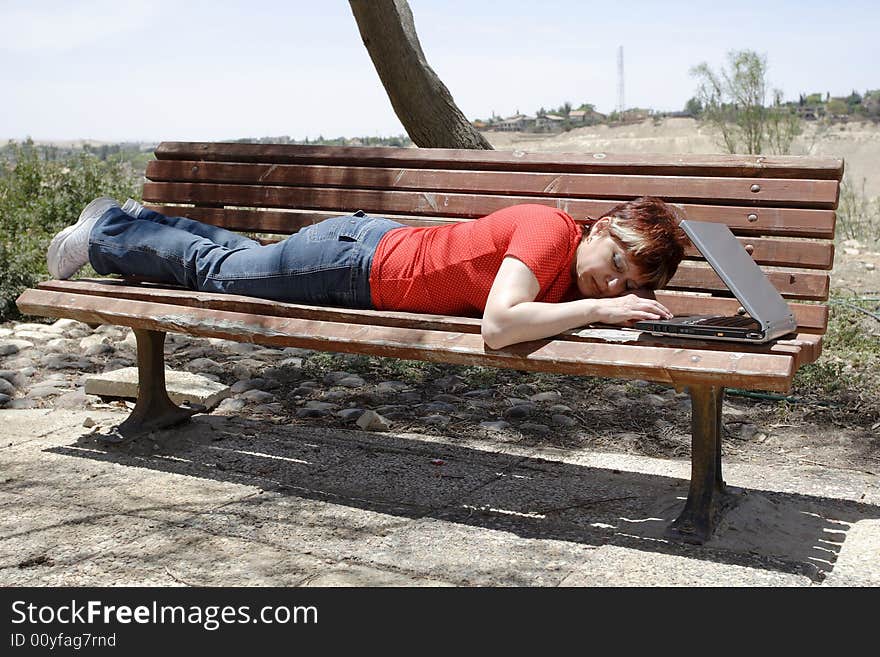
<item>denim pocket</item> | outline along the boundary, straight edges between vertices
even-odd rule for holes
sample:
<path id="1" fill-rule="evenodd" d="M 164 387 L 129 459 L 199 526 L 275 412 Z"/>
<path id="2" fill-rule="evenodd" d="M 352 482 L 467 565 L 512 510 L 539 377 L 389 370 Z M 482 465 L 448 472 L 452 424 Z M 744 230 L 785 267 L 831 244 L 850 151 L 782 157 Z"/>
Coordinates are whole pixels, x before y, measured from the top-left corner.
<path id="1" fill-rule="evenodd" d="M 329 240 L 355 242 L 359 240 L 365 229 L 364 222 L 364 216 L 344 216 L 327 219 L 305 229 L 309 242 L 317 242 Z"/>

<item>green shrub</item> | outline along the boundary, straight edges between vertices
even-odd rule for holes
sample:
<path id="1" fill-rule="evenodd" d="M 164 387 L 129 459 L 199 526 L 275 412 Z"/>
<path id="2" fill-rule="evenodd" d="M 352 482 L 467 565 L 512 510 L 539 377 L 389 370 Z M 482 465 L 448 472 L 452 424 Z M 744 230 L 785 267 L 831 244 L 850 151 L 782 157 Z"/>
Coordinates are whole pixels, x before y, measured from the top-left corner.
<path id="1" fill-rule="evenodd" d="M 103 161 L 86 151 L 57 158 L 56 154 L 39 148 L 29 141 L 20 144 L 11 142 L 0 151 L 0 322 L 19 316 L 14 300 L 23 290 L 48 277 L 45 256 L 49 242 L 55 233 L 76 220 L 83 207 L 96 196 L 109 196 L 120 200 L 137 195 L 142 173 L 133 169 L 131 164 L 118 157 Z"/>

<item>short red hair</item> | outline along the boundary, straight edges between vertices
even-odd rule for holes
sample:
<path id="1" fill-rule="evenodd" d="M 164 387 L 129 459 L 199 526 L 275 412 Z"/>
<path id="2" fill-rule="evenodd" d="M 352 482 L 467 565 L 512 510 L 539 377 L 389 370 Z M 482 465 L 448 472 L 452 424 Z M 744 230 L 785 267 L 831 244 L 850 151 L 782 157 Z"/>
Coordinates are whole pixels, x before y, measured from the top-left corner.
<path id="1" fill-rule="evenodd" d="M 680 262 L 684 256 L 685 246 L 690 242 L 679 225 L 684 213 L 656 197 L 645 196 L 618 205 L 602 215 L 600 219 L 610 218 L 609 232 L 613 238 L 617 240 L 632 260 L 647 277 L 647 286 L 653 289 L 663 288 L 674 275 Z"/>

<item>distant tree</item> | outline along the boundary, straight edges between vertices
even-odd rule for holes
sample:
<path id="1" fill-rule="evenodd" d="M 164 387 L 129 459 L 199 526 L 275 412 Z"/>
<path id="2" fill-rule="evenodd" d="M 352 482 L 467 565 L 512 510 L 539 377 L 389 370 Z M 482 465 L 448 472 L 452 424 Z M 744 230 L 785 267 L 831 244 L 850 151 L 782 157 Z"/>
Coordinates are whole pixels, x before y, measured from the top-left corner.
<path id="1" fill-rule="evenodd" d="M 853 107 L 862 103 L 862 97 L 857 91 L 853 90 L 850 95 L 845 98 L 845 101 L 849 107 Z"/>
<path id="2" fill-rule="evenodd" d="M 845 115 L 849 113 L 849 105 L 842 99 L 834 98 L 827 102 L 826 107 L 828 114 L 835 115 Z"/>
<path id="3" fill-rule="evenodd" d="M 715 127 L 719 132 L 721 145 L 730 153 L 743 152 L 753 154 L 763 153 L 766 147 L 778 154 L 788 154 L 793 139 L 800 131 L 800 121 L 798 116 L 782 103 L 782 93 L 774 90 L 774 104 L 765 108 L 767 88 L 766 74 L 767 66 L 766 57 L 750 50 L 727 52 L 727 66 L 715 71 L 705 62 L 691 69 L 691 73 L 698 81 L 697 97 L 703 108 L 701 118 Z"/>
<path id="4" fill-rule="evenodd" d="M 493 148 L 483 135 L 471 124 L 456 105 L 448 89 L 428 64 L 417 35 L 411 10 L 406 0 L 349 0 L 360 34 L 398 117 L 415 144 L 422 147 L 489 149 Z"/>
<path id="5" fill-rule="evenodd" d="M 864 110 L 864 114 L 870 117 L 876 117 L 880 116 L 880 90 L 869 91 L 871 90 L 865 92 L 862 103 Z"/>
<path id="6" fill-rule="evenodd" d="M 700 99 L 696 97 L 691 97 L 687 102 L 684 109 L 686 112 L 696 117 L 700 116 L 703 111 L 703 107 L 702 103 Z"/>

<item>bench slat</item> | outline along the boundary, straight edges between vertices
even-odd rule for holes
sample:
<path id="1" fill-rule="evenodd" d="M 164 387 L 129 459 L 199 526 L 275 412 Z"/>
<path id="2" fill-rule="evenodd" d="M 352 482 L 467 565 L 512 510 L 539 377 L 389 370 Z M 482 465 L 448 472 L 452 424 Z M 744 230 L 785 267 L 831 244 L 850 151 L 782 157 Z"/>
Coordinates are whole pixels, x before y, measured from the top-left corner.
<path id="1" fill-rule="evenodd" d="M 788 392 L 795 369 L 795 358 L 787 354 L 758 354 L 622 344 L 545 340 L 524 343 L 501 350 L 486 350 L 482 339 L 476 334 L 309 320 L 182 307 L 174 305 L 31 289 L 23 293 L 16 302 L 22 312 L 51 317 L 66 317 L 89 323 L 104 323 L 279 346 L 289 346 L 468 365 L 479 365 L 535 371 L 656 381 L 680 388 L 690 384 L 727 386 Z"/>
<path id="2" fill-rule="evenodd" d="M 337 215 L 337 213 L 275 211 L 271 210 L 248 210 L 147 204 L 148 207 L 169 216 L 185 216 L 237 231 L 271 233 L 282 235 L 296 232 L 301 228 Z M 800 268 L 829 270 L 833 267 L 834 242 L 777 239 L 748 236 L 738 236 L 738 240 L 745 246 L 750 245 L 754 248 L 753 256 L 758 264 L 769 266 L 791 266 Z M 411 226 L 428 226 L 457 222 L 460 220 L 439 218 L 419 219 L 404 215 L 392 215 L 385 213 L 387 217 Z M 686 249 L 686 257 L 700 260 L 704 259 L 691 244 Z"/>
<path id="3" fill-rule="evenodd" d="M 577 220 L 599 216 L 615 207 L 617 200 L 553 199 L 538 197 L 495 195 L 489 196 L 420 192 L 303 187 L 282 187 L 202 183 L 168 183 L 146 182 L 143 189 L 143 199 L 150 203 L 173 204 L 184 203 L 238 206 L 248 208 L 283 208 L 338 211 L 342 215 L 358 209 L 377 214 L 390 213 L 440 217 L 477 218 L 515 204 L 526 203 L 539 203 L 564 210 Z M 723 222 L 743 234 L 758 235 L 782 235 L 794 237 L 833 238 L 835 215 L 833 210 L 786 208 L 766 208 L 681 204 L 688 218 L 697 220 Z"/>
<path id="4" fill-rule="evenodd" d="M 349 147 L 310 146 L 304 145 L 188 142 L 162 142 L 154 152 L 158 160 L 194 160 L 281 164 L 309 164 L 427 168 L 590 173 L 609 173 L 657 175 L 680 175 L 823 179 L 840 180 L 843 174 L 843 160 L 829 157 L 677 154 L 663 155 L 624 155 L 600 153 L 528 153 L 521 151 L 497 151 L 454 149 Z"/>
<path id="5" fill-rule="evenodd" d="M 821 301 L 828 298 L 830 279 L 829 275 L 812 272 L 765 270 L 765 275 L 784 298 Z M 667 287 L 676 290 L 706 291 L 708 292 L 730 294 L 729 290 L 711 267 L 706 264 L 689 261 L 683 261 Z"/>
<path id="6" fill-rule="evenodd" d="M 658 196 L 669 202 L 707 202 L 722 204 L 799 207 L 833 209 L 837 206 L 839 184 L 832 180 L 810 180 L 632 175 L 566 174 L 519 172 L 455 171 L 431 169 L 397 169 L 378 167 L 334 167 L 315 165 L 252 164 L 156 160 L 148 164 L 146 178 L 155 182 L 229 183 L 251 185 L 300 186 L 403 190 L 429 192 L 449 192 L 605 199 L 631 199 L 645 195 Z"/>
<path id="7" fill-rule="evenodd" d="M 39 289 L 107 297 L 115 297 L 203 308 L 307 319 L 317 319 L 325 321 L 341 321 L 357 324 L 376 324 L 409 328 L 419 328 L 476 333 L 480 333 L 480 319 L 475 317 L 459 317 L 444 315 L 428 315 L 386 310 L 367 310 L 285 303 L 234 294 L 220 294 L 208 292 L 195 292 L 174 286 L 115 278 L 46 281 L 38 284 Z M 738 302 L 734 299 L 722 299 L 659 292 L 657 298 L 675 314 L 716 313 L 733 315 L 737 312 Z M 827 307 L 801 304 L 789 304 L 797 319 L 799 332 L 822 329 L 827 318 Z M 575 339 L 576 331 L 569 331 L 564 339 Z M 756 345 L 758 352 L 767 348 Z M 712 349 L 720 343 L 712 343 Z M 686 344 L 693 344 L 689 338 Z"/>

